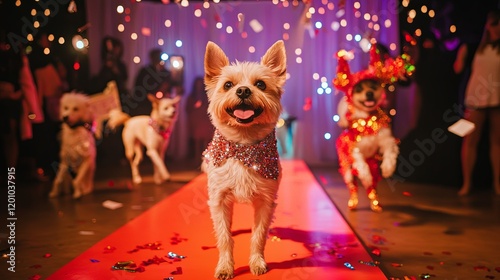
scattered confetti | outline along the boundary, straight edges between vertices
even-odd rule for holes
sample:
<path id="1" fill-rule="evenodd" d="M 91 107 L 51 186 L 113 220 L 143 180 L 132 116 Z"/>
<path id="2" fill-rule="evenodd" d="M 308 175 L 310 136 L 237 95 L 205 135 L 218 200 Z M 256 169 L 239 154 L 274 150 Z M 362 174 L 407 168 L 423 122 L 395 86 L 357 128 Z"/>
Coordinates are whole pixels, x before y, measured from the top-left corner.
<path id="1" fill-rule="evenodd" d="M 186 241 L 189 239 L 180 237 L 180 234 L 176 233 L 175 232 L 173 237 L 171 237 L 171 241 L 170 244 L 172 245 L 176 245 L 184 241 Z"/>
<path id="2" fill-rule="evenodd" d="M 372 242 L 375 244 L 382 245 L 380 244 L 385 244 L 387 240 L 383 237 L 379 235 L 372 235 Z"/>
<path id="3" fill-rule="evenodd" d="M 31 280 L 38 280 L 42 279 L 42 276 L 41 276 L 37 274 L 32 276 L 28 279 Z"/>
<path id="4" fill-rule="evenodd" d="M 390 264 L 394 267 L 403 267 L 403 264 L 399 263 L 392 263 Z"/>
<path id="5" fill-rule="evenodd" d="M 214 249 L 217 247 L 215 246 L 202 246 L 201 249 L 203 250 Z"/>
<path id="6" fill-rule="evenodd" d="M 146 249 L 153 250 L 162 250 L 161 245 L 163 245 L 159 242 L 155 242 L 153 243 L 149 243 L 142 245 L 138 245 L 133 249 L 126 252 L 129 253 L 134 253 L 139 251 L 140 250 Z"/>
<path id="7" fill-rule="evenodd" d="M 159 265 L 159 264 L 167 261 L 163 258 L 156 256 L 155 256 L 152 258 L 142 262 L 143 267 L 144 266 L 147 266 L 153 264 Z"/>
<path id="8" fill-rule="evenodd" d="M 174 280 L 174 278 L 175 277 L 172 276 L 164 278 L 164 280 Z"/>
<path id="9" fill-rule="evenodd" d="M 419 275 L 420 279 L 430 279 L 431 277 L 435 277 L 435 275 L 430 275 L 432 274 L 424 273 L 426 274 L 421 274 Z"/>
<path id="10" fill-rule="evenodd" d="M 90 259 L 90 262 L 95 263 L 101 262 L 99 260 L 95 259 Z"/>
<path id="11" fill-rule="evenodd" d="M 406 191 L 402 193 L 404 194 L 402 195 L 407 196 L 411 196 L 413 195 L 409 192 Z"/>
<path id="12" fill-rule="evenodd" d="M 49 253 L 47 253 L 42 256 L 45 258 L 50 258 L 52 255 Z"/>

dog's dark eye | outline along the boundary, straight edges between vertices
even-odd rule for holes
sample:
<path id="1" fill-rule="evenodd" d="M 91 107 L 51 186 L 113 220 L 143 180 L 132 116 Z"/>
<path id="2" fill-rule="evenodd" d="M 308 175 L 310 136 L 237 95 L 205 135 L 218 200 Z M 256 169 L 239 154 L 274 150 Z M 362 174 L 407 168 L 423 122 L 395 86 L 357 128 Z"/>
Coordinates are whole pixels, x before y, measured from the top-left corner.
<path id="1" fill-rule="evenodd" d="M 266 84 L 262 81 L 260 80 L 256 82 L 255 85 L 257 87 L 261 90 L 265 90 L 266 88 Z"/>
<path id="2" fill-rule="evenodd" d="M 233 83 L 229 81 L 224 84 L 224 89 L 227 90 L 228 90 L 233 87 Z"/>

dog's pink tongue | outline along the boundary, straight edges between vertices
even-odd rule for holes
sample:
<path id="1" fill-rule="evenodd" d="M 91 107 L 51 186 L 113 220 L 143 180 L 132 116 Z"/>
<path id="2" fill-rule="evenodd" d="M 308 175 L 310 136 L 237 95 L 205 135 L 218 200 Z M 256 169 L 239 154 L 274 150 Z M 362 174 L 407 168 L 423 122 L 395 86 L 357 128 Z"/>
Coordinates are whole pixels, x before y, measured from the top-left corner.
<path id="1" fill-rule="evenodd" d="M 240 109 L 236 110 L 232 113 L 238 118 L 244 120 L 249 118 L 253 116 L 254 115 L 254 111 L 252 110 L 238 110 Z"/>
<path id="2" fill-rule="evenodd" d="M 373 101 L 365 101 L 364 104 L 365 106 L 369 106 L 370 107 L 375 105 L 375 102 Z"/>

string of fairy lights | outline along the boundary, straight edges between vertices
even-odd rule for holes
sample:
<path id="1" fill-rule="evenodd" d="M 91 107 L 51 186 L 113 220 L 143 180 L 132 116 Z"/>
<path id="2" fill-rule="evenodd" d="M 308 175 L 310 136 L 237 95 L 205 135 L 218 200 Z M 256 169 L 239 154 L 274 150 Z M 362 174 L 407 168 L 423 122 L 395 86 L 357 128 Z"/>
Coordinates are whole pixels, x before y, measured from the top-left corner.
<path id="1" fill-rule="evenodd" d="M 284 8 L 305 5 L 302 21 L 306 26 L 310 37 L 314 38 L 317 33 L 328 28 L 334 31 L 338 31 L 349 26 L 346 14 L 351 13 L 358 22 L 363 22 L 366 30 L 364 33 L 358 33 L 346 32 L 345 41 L 356 45 L 364 52 L 368 52 L 372 44 L 377 42 L 375 34 L 385 28 L 391 28 L 395 23 L 388 18 L 384 18 L 375 12 L 362 12 L 362 7 L 366 2 L 362 1 L 330 0 L 270 0 L 274 4 Z M 117 24 L 116 29 L 119 33 L 131 32 L 127 35 L 133 41 L 152 35 L 149 27 L 142 27 L 139 32 L 127 29 L 133 19 L 132 12 L 135 4 L 141 4 L 141 0 L 124 1 L 116 6 L 116 12 L 121 22 Z M 237 26 L 226 24 L 220 19 L 215 21 L 213 28 L 229 34 L 238 34 L 243 40 L 249 36 L 248 32 L 260 32 L 264 29 L 262 25 L 257 19 L 245 20 L 245 14 L 239 13 L 237 17 Z M 181 7 L 194 6 L 193 13 L 193 19 L 199 20 L 207 26 L 208 22 L 204 17 L 204 13 L 214 5 L 225 4 L 220 0 L 193 1 L 183 0 L 160 0 L 164 4 L 176 4 Z M 48 34 L 49 41 L 56 42 L 60 45 L 71 44 L 76 51 L 86 55 L 92 43 L 82 34 L 86 27 L 82 26 L 72 38 L 67 38 L 53 34 Z M 423 4 L 418 8 L 410 8 L 410 0 L 402 0 L 399 4 L 403 7 L 400 11 L 405 11 L 407 24 L 412 24 L 417 17 L 427 17 L 432 20 L 436 15 L 436 11 Z M 329 95 L 335 93 L 330 83 L 331 79 L 317 72 L 312 74 L 312 80 L 319 82 L 315 93 L 319 95 Z M 41 6 L 31 10 L 30 14 L 33 18 L 33 28 L 36 30 L 43 27 L 42 17 L 52 17 L 54 12 L 50 7 L 40 10 Z M 422 30 L 417 26 L 412 33 L 404 37 L 407 44 L 416 45 L 416 39 L 422 35 Z M 283 32 L 282 37 L 285 41 L 290 39 L 291 26 L 289 22 L 282 23 Z M 68 13 L 77 13 L 77 7 L 74 0 L 70 0 L 65 9 Z M 301 47 L 292 51 L 295 55 L 295 63 L 301 64 L 303 53 Z M 400 42 L 390 42 L 387 46 L 391 52 L 397 52 Z M 323 21 L 322 15 L 335 13 L 335 19 L 330 22 Z M 171 19 L 166 18 L 163 23 L 165 28 L 173 28 L 174 24 Z M 145 59 L 135 54 L 132 58 L 132 63 L 139 64 Z M 305 99 L 303 107 L 304 112 L 310 110 L 312 101 Z M 174 43 L 177 48 L 182 48 L 184 42 L 180 39 L 175 39 Z M 163 46 L 167 40 L 159 37 L 156 42 L 158 46 Z M 33 42 L 35 34 L 29 33 L 25 37 L 29 42 Z M 15 6 L 21 7 L 26 0 L 15 0 Z M 451 33 L 456 32 L 458 28 L 452 24 L 449 28 Z M 244 30 L 240 25 L 247 24 L 252 28 L 248 31 Z M 256 52 L 255 46 L 250 46 L 247 52 L 252 53 Z M 79 63 L 75 62 L 73 69 L 78 71 L 80 67 Z M 165 60 L 169 59 L 169 55 L 165 52 L 161 58 Z M 336 122 L 340 117 L 335 114 L 331 119 Z M 395 109 L 390 109 L 390 115 L 394 116 L 396 113 Z M 394 91 L 394 86 L 388 86 L 388 92 Z M 49 54 L 51 48 L 45 48 L 44 53 Z M 325 133 L 325 139 L 331 138 L 331 134 Z M 31 51 L 30 46 L 26 47 L 27 54 Z M 37 3 L 41 0 L 33 0 Z"/>

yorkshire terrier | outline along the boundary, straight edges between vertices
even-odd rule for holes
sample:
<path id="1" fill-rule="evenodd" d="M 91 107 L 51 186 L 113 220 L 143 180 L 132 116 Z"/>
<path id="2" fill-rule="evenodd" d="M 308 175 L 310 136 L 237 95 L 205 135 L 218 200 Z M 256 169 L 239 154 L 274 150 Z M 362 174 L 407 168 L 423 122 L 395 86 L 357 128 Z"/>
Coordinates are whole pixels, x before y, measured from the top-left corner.
<path id="1" fill-rule="evenodd" d="M 215 232 L 219 254 L 219 258 L 215 273 L 215 279 L 230 279 L 234 277 L 233 241 L 231 231 L 233 208 L 234 203 L 252 203 L 255 212 L 252 232 L 249 264 L 250 272 L 255 275 L 267 273 L 267 265 L 264 258 L 264 250 L 269 229 L 276 205 L 275 201 L 281 177 L 281 167 L 276 143 L 275 128 L 282 109 L 280 101 L 286 77 L 286 57 L 284 43 L 280 39 L 268 49 L 260 62 L 238 62 L 230 63 L 222 49 L 213 42 L 208 42 L 204 59 L 205 75 L 204 79 L 209 101 L 208 113 L 216 130 L 213 139 L 204 153 L 203 170 L 207 173 L 208 183 L 208 203 Z"/>

